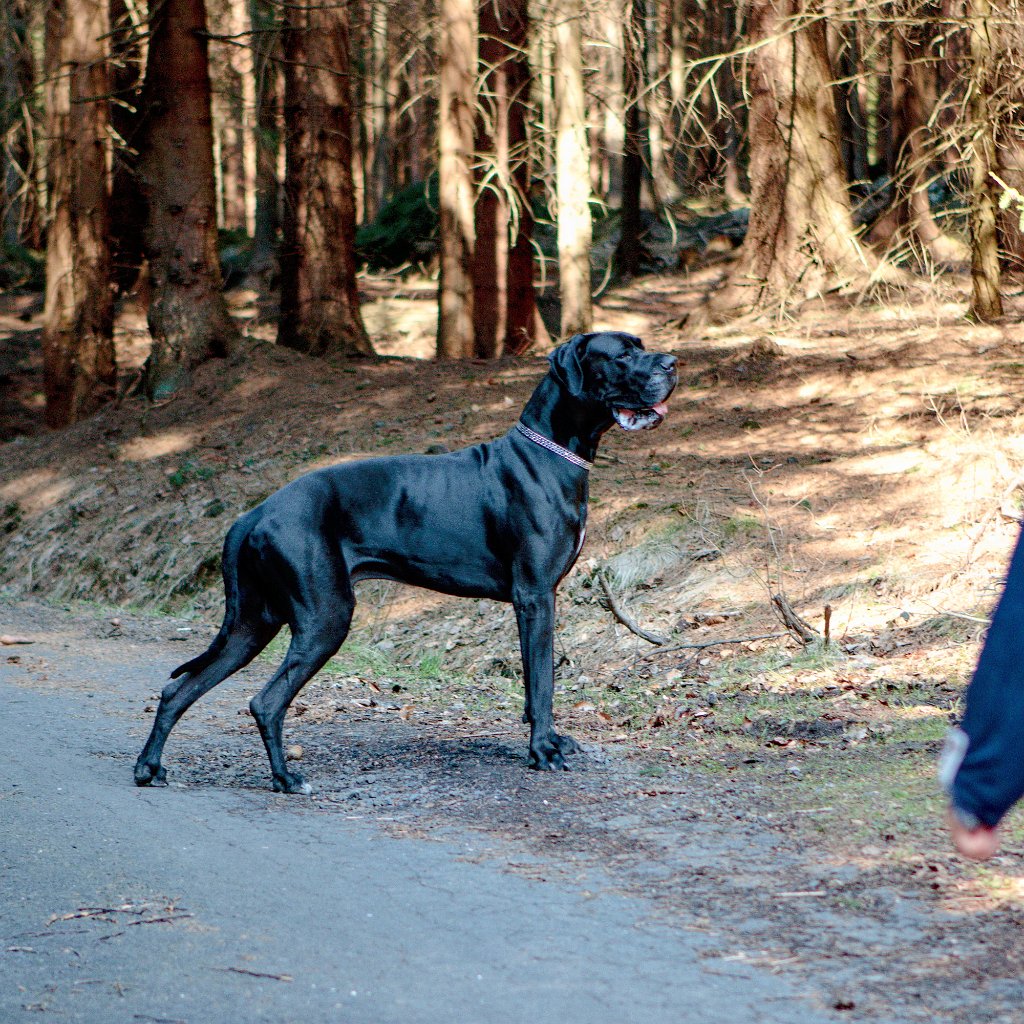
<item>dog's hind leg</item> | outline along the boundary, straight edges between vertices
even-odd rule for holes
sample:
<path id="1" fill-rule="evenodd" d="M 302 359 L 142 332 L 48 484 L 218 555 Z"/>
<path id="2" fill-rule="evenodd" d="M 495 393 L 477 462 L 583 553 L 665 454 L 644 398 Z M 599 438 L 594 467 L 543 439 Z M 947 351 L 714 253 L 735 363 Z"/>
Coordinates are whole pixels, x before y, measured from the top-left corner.
<path id="1" fill-rule="evenodd" d="M 280 629 L 280 624 L 261 622 L 257 624 L 245 623 L 235 627 L 214 659 L 204 666 L 171 681 L 163 690 L 150 735 L 136 763 L 134 774 L 136 784 L 140 786 L 165 784 L 166 774 L 161 764 L 162 751 L 169 734 L 183 714 L 203 695 L 250 662 L 256 655 L 266 647 Z"/>
<path id="2" fill-rule="evenodd" d="M 295 609 L 295 618 L 291 623 L 292 639 L 280 669 L 250 703 L 250 708 L 264 742 L 270 762 L 274 792 L 310 794 L 312 790 L 299 773 L 287 770 L 283 744 L 283 725 L 288 707 L 301 689 L 339 649 L 347 636 L 355 605 L 354 591 L 345 571 L 335 578 L 335 587 L 318 590 L 313 601 Z"/>

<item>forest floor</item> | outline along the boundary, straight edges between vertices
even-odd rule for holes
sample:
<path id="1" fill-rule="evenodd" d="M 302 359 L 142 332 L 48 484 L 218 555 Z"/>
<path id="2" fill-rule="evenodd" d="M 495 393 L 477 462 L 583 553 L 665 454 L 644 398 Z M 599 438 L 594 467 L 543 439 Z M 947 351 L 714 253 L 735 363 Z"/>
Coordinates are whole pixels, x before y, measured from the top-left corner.
<path id="1" fill-rule="evenodd" d="M 560 796 L 579 850 L 623 866 L 625 886 L 689 908 L 690 925 L 724 929 L 736 958 L 777 971 L 834 962 L 837 986 L 829 1005 L 852 1019 L 1017 1020 L 1022 999 L 1020 929 L 1024 921 L 1024 816 L 1011 815 L 1001 856 L 981 867 L 956 859 L 944 833 L 935 762 L 1002 581 L 1024 494 L 1024 292 L 1013 283 L 1004 322 L 983 327 L 965 322 L 967 280 L 951 276 L 857 303 L 831 299 L 780 325 L 687 326 L 722 269 L 650 276 L 607 292 L 597 311 L 597 326 L 630 331 L 680 358 L 681 378 L 666 421 L 655 433 L 607 435 L 593 471 L 587 544 L 560 592 L 556 716 L 588 750 Z M 0 594 L 7 603 L 42 600 L 115 634 L 131 623 L 182 621 L 181 661 L 200 650 L 220 620 L 219 546 L 233 518 L 303 471 L 356 457 L 472 444 L 507 431 L 544 370 L 542 358 L 446 365 L 412 359 L 429 354 L 436 313 L 428 282 L 365 281 L 367 324 L 386 360 L 323 362 L 273 346 L 273 322 L 252 293 L 231 294 L 247 340 L 237 356 L 202 368 L 193 390 L 154 408 L 129 394 L 144 353 L 144 325 L 137 310 L 121 315 L 118 338 L 127 397 L 90 420 L 60 434 L 42 428 L 38 304 L 30 295 L 0 299 L 0 381 Z M 291 737 L 304 746 L 310 778 L 335 760 L 330 728 L 383 722 L 370 762 L 384 764 L 389 735 L 430 737 L 490 747 L 520 768 L 526 762 L 517 638 L 510 608 L 382 584 L 365 584 L 350 642 L 292 707 Z M 473 796 L 486 781 L 471 775 L 424 794 L 415 743 L 405 761 L 388 764 L 381 806 L 507 836 L 548 857 L 566 840 L 558 827 L 522 833 L 522 817 Z M 693 850 L 720 820 L 738 821 L 757 842 L 742 856 L 737 848 Z M 779 623 L 770 598 L 780 593 L 821 637 L 802 645 Z M 629 616 L 667 641 L 655 646 L 629 631 L 608 609 L 602 577 Z"/>

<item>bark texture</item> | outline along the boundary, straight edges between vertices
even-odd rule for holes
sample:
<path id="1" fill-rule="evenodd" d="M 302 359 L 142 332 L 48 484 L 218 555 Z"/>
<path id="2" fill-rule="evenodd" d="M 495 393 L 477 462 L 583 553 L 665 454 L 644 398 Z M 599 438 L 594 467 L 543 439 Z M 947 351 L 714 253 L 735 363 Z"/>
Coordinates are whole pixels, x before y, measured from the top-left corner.
<path id="1" fill-rule="evenodd" d="M 475 343 L 474 320 L 473 267 L 475 238 L 473 177 L 471 163 L 474 138 L 474 86 L 477 51 L 476 23 L 477 9 L 475 0 L 442 0 L 440 11 L 440 95 L 438 117 L 439 232 L 440 240 L 439 317 L 437 344 L 437 357 L 455 359 L 473 356 Z"/>
<path id="2" fill-rule="evenodd" d="M 114 101 L 110 105 L 110 119 L 114 137 L 110 214 L 110 246 L 113 263 L 113 274 L 118 292 L 129 295 L 143 284 L 149 289 L 143 270 L 146 262 L 144 231 L 146 219 L 146 203 L 139 184 L 138 149 L 140 138 L 142 95 L 145 67 L 144 27 L 138 24 L 139 12 L 132 0 L 110 0 L 112 58 L 110 68 L 110 86 Z"/>
<path id="3" fill-rule="evenodd" d="M 478 158 L 473 277 L 474 299 L 475 355 L 486 358 L 527 351 L 536 337 L 536 306 L 533 287 L 532 212 L 529 201 L 529 155 L 525 114 L 531 77 L 525 49 L 528 37 L 527 3 L 521 1 L 499 4 L 497 0 L 483 0 L 479 9 L 479 57 L 483 78 L 477 113 L 476 147 Z"/>
<path id="4" fill-rule="evenodd" d="M 592 221 L 589 203 L 591 190 L 582 57 L 582 0 L 554 0 L 554 84 L 557 125 L 556 154 L 557 204 L 557 239 L 559 258 L 562 337 L 592 330 L 592 314 L 590 252 L 592 240 Z"/>
<path id="5" fill-rule="evenodd" d="M 977 321 L 991 321 L 1003 314 L 997 234 L 997 207 L 991 174 L 995 167 L 996 157 L 992 115 L 988 98 L 993 82 L 992 10 L 989 0 L 971 0 L 968 7 L 972 70 L 971 113 L 971 158 L 972 191 L 970 216 L 971 240 L 972 293 L 970 315 Z"/>
<path id="6" fill-rule="evenodd" d="M 924 99 L 925 87 L 922 64 L 926 52 L 919 25 L 898 23 L 893 27 L 891 47 L 892 84 L 893 88 L 891 138 L 896 196 L 891 228 L 911 241 L 915 248 L 925 250 L 936 263 L 964 262 L 968 257 L 967 247 L 960 241 L 944 233 L 933 218 L 928 195 L 931 155 L 927 142 L 928 124 Z M 881 235 L 888 225 L 879 225 L 874 234 Z"/>
<path id="7" fill-rule="evenodd" d="M 285 44 L 285 114 L 286 148 L 285 202 L 281 258 L 281 315 L 277 342 L 310 354 L 349 353 L 372 354 L 372 347 L 361 319 L 355 273 L 355 213 L 352 168 L 352 124 L 349 81 L 350 59 L 348 7 L 330 2 L 286 7 Z"/>
<path id="8" fill-rule="evenodd" d="M 278 120 L 280 98 L 279 87 L 279 70 L 280 44 L 276 9 L 271 0 L 249 0 L 249 15 L 252 32 L 252 59 L 255 76 L 255 197 L 253 250 L 249 273 L 258 281 L 269 282 L 277 275 L 277 234 L 279 226 L 278 201 L 279 197 L 278 158 L 281 142 Z"/>
<path id="9" fill-rule="evenodd" d="M 153 293 L 148 318 L 153 345 L 144 376 L 147 393 L 154 400 L 168 397 L 188 384 L 193 369 L 209 358 L 228 355 L 237 340 L 237 331 L 229 316 L 221 290 L 221 276 L 218 259 L 209 72 L 206 36 L 206 14 L 203 0 L 162 0 L 151 11 L 150 37 L 143 105 L 146 122 L 139 174 L 149 207 L 145 237 Z"/>
<path id="10" fill-rule="evenodd" d="M 797 0 L 753 0 L 749 13 L 749 33 L 756 46 L 749 58 L 750 225 L 740 256 L 727 285 L 713 298 L 712 313 L 753 312 L 775 314 L 815 296 L 857 284 L 866 284 L 883 269 L 877 259 L 861 248 L 856 239 L 840 148 L 825 31 L 818 8 L 805 9 Z"/>
<path id="11" fill-rule="evenodd" d="M 46 16 L 46 111 L 48 143 L 47 182 L 49 196 L 43 348 L 47 423 L 56 428 L 86 417 L 112 396 L 116 381 L 113 338 L 113 293 L 110 286 L 109 221 L 109 92 L 106 55 L 109 22 L 107 0 L 52 0 Z"/>
<path id="12" fill-rule="evenodd" d="M 627 7 L 623 40 L 623 77 L 625 98 L 624 127 L 624 147 L 622 167 L 622 195 L 620 211 L 620 239 L 614 255 L 616 269 L 623 278 L 631 278 L 639 272 L 642 252 L 640 239 L 641 227 L 641 191 L 643 171 L 643 159 L 641 125 L 641 94 L 643 86 L 642 64 L 644 51 L 643 35 L 646 29 L 644 0 L 631 0 Z"/>

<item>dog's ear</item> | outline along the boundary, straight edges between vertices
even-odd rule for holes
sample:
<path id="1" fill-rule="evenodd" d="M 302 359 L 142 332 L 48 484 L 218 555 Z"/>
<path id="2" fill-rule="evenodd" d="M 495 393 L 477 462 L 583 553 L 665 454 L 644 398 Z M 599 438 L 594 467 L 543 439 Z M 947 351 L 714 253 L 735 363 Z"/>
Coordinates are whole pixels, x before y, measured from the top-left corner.
<path id="1" fill-rule="evenodd" d="M 572 396 L 582 397 L 584 383 L 582 366 L 580 357 L 590 335 L 577 334 L 553 351 L 548 357 L 552 374 Z"/>

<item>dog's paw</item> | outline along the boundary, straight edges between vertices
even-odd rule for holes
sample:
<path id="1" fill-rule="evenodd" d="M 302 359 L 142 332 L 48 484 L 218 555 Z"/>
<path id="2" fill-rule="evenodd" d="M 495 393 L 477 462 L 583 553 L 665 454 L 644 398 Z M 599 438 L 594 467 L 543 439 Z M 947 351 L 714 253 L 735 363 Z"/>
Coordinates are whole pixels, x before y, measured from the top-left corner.
<path id="1" fill-rule="evenodd" d="M 544 751 L 530 750 L 529 767 L 534 770 L 544 771 L 570 770 L 559 750 Z"/>
<path id="2" fill-rule="evenodd" d="M 566 762 L 565 757 L 578 752 L 580 749 L 573 738 L 567 735 L 560 735 L 552 733 L 549 737 L 532 742 L 530 748 L 529 767 L 535 770 L 546 771 L 570 770 L 570 765 Z"/>
<path id="3" fill-rule="evenodd" d="M 314 792 L 312 787 L 299 773 L 287 773 L 281 776 L 273 776 L 273 791 L 291 794 L 304 795 L 310 795 Z"/>
<path id="4" fill-rule="evenodd" d="M 134 775 L 135 784 L 140 787 L 167 787 L 165 768 L 159 764 L 153 765 L 139 761 L 135 766 Z"/>

